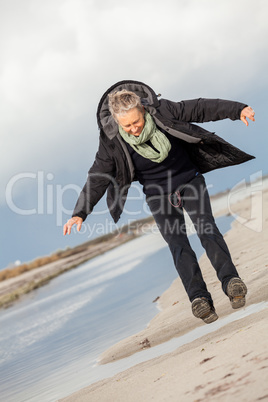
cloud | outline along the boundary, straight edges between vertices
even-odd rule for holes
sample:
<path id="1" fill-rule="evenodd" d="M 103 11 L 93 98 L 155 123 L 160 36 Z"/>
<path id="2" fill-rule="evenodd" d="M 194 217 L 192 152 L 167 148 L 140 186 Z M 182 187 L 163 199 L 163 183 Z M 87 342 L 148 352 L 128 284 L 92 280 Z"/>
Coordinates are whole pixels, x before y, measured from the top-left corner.
<path id="1" fill-rule="evenodd" d="M 6 184 L 11 177 L 18 172 L 44 170 L 54 172 L 80 168 L 83 160 L 92 158 L 95 153 L 98 141 L 98 133 L 95 120 L 97 104 L 103 92 L 115 82 L 124 79 L 136 79 L 146 82 L 165 97 L 177 100 L 198 96 L 238 97 L 247 92 L 267 87 L 267 44 L 268 28 L 266 18 L 268 7 L 266 2 L 245 0 L 217 2 L 210 0 L 199 1 L 155 0 L 141 1 L 53 0 L 42 1 L 38 0 L 11 0 L 2 6 L 0 26 L 1 31 L 0 48 L 1 59 L 0 80 L 0 112 L 2 163 L 5 168 L 0 171 L 0 181 Z"/>

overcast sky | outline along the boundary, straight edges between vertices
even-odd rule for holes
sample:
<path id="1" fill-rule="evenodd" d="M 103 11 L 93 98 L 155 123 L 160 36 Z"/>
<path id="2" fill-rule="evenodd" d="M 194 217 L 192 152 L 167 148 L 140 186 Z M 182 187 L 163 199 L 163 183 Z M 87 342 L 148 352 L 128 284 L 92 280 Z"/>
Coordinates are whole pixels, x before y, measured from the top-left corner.
<path id="1" fill-rule="evenodd" d="M 155 91 L 174 100 L 203 96 L 233 98 L 242 97 L 267 85 L 268 57 L 268 5 L 267 1 L 229 0 L 220 1 L 206 0 L 165 0 L 106 1 L 83 0 L 2 0 L 0 16 L 0 49 L 1 65 L 0 74 L 2 162 L 4 168 L 0 172 L 1 181 L 6 182 L 12 174 L 25 170 L 47 169 L 54 172 L 68 167 L 72 153 L 74 159 L 79 158 L 80 149 L 90 143 L 85 140 L 85 131 L 94 149 L 98 141 L 98 134 L 94 121 L 97 104 L 103 92 L 113 83 L 123 79 L 136 79 L 148 83 Z"/>
<path id="2" fill-rule="evenodd" d="M 114 0 L 0 0 L 0 102 L 1 158 L 0 182 L 3 189 L 17 173 L 43 171 L 60 177 L 73 178 L 74 172 L 85 178 L 94 156 L 98 142 L 98 132 L 95 120 L 97 105 L 104 91 L 114 83 L 123 79 L 131 79 L 145 82 L 164 97 L 175 101 L 199 97 L 216 97 L 243 101 L 247 103 L 260 98 L 266 101 L 268 69 L 268 3 L 264 0 L 201 0 Z M 17 196 L 24 192 L 23 186 L 17 185 L 15 191 Z M 0 204 L 5 207 L 5 193 L 1 191 Z"/>

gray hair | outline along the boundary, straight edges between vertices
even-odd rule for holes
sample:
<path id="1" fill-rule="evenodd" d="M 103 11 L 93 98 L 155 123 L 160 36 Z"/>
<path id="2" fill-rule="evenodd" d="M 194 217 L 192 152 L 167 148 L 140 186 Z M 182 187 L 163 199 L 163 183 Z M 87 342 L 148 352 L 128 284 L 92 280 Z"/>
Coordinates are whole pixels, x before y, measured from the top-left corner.
<path id="1" fill-rule="evenodd" d="M 115 92 L 112 93 L 108 95 L 109 101 L 108 103 L 111 114 L 115 121 L 118 122 L 116 116 L 119 115 L 123 115 L 127 113 L 130 109 L 137 108 L 141 111 L 143 111 L 143 106 L 142 106 L 140 97 L 133 92 L 132 91 L 128 91 L 124 88 L 123 90 Z"/>

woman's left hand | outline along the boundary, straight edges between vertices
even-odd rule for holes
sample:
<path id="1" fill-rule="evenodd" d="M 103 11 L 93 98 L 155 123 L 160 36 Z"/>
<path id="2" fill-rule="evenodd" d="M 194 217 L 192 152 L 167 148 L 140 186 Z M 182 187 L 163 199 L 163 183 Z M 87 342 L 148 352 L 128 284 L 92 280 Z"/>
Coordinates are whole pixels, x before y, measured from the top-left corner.
<path id="1" fill-rule="evenodd" d="M 253 121 L 255 121 L 255 117 L 254 119 L 255 113 L 254 111 L 249 105 L 242 110 L 240 117 L 241 121 L 245 123 L 247 127 L 249 125 L 248 121 L 245 119 L 247 118 Z"/>

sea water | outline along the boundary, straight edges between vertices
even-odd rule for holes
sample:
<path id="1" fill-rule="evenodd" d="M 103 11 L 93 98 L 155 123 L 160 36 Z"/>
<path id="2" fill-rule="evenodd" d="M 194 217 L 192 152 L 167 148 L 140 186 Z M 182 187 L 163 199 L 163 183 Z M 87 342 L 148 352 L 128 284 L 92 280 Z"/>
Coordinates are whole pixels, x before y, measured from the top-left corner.
<path id="1" fill-rule="evenodd" d="M 54 401 L 113 373 L 112 365 L 96 366 L 97 357 L 109 347 L 119 341 L 142 330 L 157 313 L 157 304 L 152 302 L 166 290 L 177 276 L 169 249 L 159 233 L 149 233 L 95 258 L 56 278 L 45 286 L 32 292 L 10 308 L 0 311 L 0 377 L 1 381 L 0 400 L 7 402 Z M 222 233 L 229 230 L 232 217 L 222 217 L 217 220 L 217 224 Z M 190 240 L 198 258 L 204 252 L 196 235 L 191 235 Z M 137 362 L 129 357 L 128 367 Z"/>

